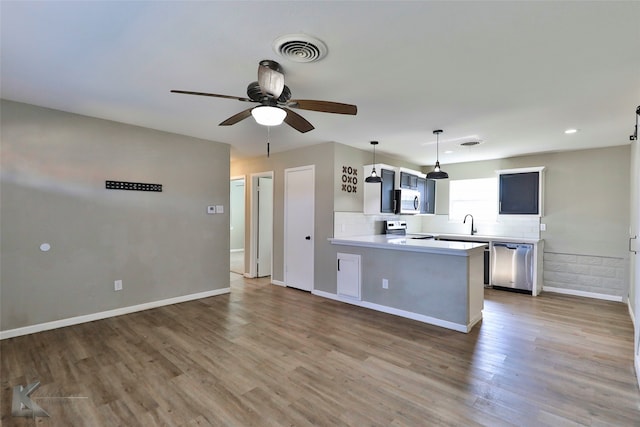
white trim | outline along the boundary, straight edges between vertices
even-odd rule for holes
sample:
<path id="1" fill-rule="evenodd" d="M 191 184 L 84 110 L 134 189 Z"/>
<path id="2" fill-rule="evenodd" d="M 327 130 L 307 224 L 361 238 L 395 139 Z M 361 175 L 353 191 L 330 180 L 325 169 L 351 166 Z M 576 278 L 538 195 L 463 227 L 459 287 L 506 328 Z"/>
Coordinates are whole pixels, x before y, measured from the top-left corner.
<path id="1" fill-rule="evenodd" d="M 271 284 L 279 286 L 286 287 L 286 286 L 285 282 L 272 279 L 271 282 Z"/>
<path id="2" fill-rule="evenodd" d="M 628 297 L 627 299 L 627 303 L 629 312 L 634 330 L 635 332 L 636 325 L 634 311 L 630 301 Z"/>
<path id="3" fill-rule="evenodd" d="M 244 252 L 244 248 L 240 249 L 230 249 L 230 253 L 240 252 Z"/>
<path id="4" fill-rule="evenodd" d="M 640 388 L 640 355 L 636 355 L 635 358 L 635 366 L 636 376 L 638 381 L 638 385 Z"/>
<path id="5" fill-rule="evenodd" d="M 410 319 L 460 332 L 468 333 L 476 323 L 482 319 L 482 313 L 480 313 L 479 318 L 473 320 L 467 325 L 460 324 L 424 315 L 378 304 L 365 301 L 361 301 L 336 295 L 328 292 L 316 290 L 312 290 L 311 293 L 320 297 L 326 298 L 386 313 Z"/>
<path id="6" fill-rule="evenodd" d="M 250 188 L 249 197 L 249 209 L 245 209 L 245 212 L 250 211 L 249 232 L 244 235 L 249 235 L 249 265 L 248 272 L 249 276 L 244 277 L 254 278 L 257 277 L 258 271 L 257 273 L 258 232 L 257 234 L 258 226 L 258 190 L 258 178 L 267 178 L 274 179 L 274 170 L 270 171 L 262 171 L 264 172 L 251 173 L 249 177 Z M 273 272 L 273 239 L 272 237 L 271 260 L 271 272 Z M 275 210 L 275 204 L 271 207 Z M 272 212 L 272 219 L 273 217 L 273 210 Z"/>
<path id="7" fill-rule="evenodd" d="M 582 291 L 576 290 L 553 287 L 543 286 L 543 291 L 564 294 L 584 297 L 618 302 L 624 302 L 624 298 L 620 296 L 605 294 Z"/>
<path id="8" fill-rule="evenodd" d="M 496 174 L 508 174 L 519 173 L 538 172 L 542 172 L 545 168 L 545 166 L 541 166 L 537 167 L 527 167 L 521 168 L 505 169 L 495 170 Z"/>
<path id="9" fill-rule="evenodd" d="M 0 331 L 0 340 L 64 327 L 118 316 L 160 307 L 205 298 L 230 293 L 230 287 L 187 295 L 156 301 L 116 309 L 74 317 L 3 331 Z"/>

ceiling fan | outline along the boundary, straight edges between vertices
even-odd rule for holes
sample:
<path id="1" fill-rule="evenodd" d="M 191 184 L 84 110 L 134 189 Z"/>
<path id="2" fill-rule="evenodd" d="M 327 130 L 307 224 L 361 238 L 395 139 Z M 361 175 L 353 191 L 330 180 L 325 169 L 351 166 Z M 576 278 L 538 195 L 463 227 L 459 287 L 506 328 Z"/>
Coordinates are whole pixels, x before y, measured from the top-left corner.
<path id="1" fill-rule="evenodd" d="M 258 80 L 249 84 L 247 88 L 247 94 L 248 98 L 209 93 L 178 90 L 170 90 L 174 93 L 234 99 L 244 102 L 252 102 L 260 104 L 242 111 L 230 117 L 219 124 L 221 126 L 233 125 L 246 118 L 253 115 L 257 122 L 267 126 L 278 125 L 283 121 L 295 129 L 302 133 L 313 130 L 314 126 L 302 116 L 291 110 L 292 108 L 322 112 L 352 115 L 357 115 L 357 106 L 355 105 L 327 101 L 291 99 L 291 91 L 284 83 L 284 74 L 282 68 L 277 62 L 270 60 L 263 60 L 259 62 L 258 73 Z"/>

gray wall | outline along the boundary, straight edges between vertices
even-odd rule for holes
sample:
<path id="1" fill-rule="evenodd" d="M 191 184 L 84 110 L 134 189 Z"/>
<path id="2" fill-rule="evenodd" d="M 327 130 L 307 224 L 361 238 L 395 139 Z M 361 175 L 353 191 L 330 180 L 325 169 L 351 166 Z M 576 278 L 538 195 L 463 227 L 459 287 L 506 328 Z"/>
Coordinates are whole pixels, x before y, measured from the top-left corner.
<path id="1" fill-rule="evenodd" d="M 273 202 L 274 206 L 273 221 L 273 246 L 272 259 L 273 265 L 272 280 L 284 283 L 284 169 L 309 165 L 315 165 L 315 229 L 314 233 L 315 241 L 314 249 L 315 253 L 315 283 L 321 283 L 326 263 L 327 240 L 333 233 L 333 176 L 333 143 L 324 143 L 299 149 L 291 150 L 281 153 L 273 153 L 269 157 L 263 156 L 249 159 L 235 160 L 231 163 L 231 176 L 245 175 L 247 179 L 246 186 L 246 202 L 249 207 L 249 198 L 252 191 L 250 174 L 273 171 Z M 245 265 L 249 265 L 250 229 L 250 215 L 246 215 L 245 230 Z"/>
<path id="2" fill-rule="evenodd" d="M 247 175 L 247 206 L 249 206 L 249 195 L 251 191 L 250 174 L 270 171 L 274 171 L 274 215 L 273 238 L 273 263 L 272 280 L 284 283 L 284 169 L 308 165 L 315 165 L 315 233 L 314 285 L 316 289 L 336 293 L 335 250 L 327 240 L 333 236 L 333 211 L 347 211 L 362 212 L 363 204 L 362 188 L 365 177 L 358 175 L 359 182 L 355 193 L 342 192 L 342 184 L 343 166 L 359 167 L 358 174 L 362 174 L 362 165 L 372 163 L 372 153 L 336 143 L 329 142 L 284 152 L 272 154 L 269 158 L 265 156 L 250 159 L 234 160 L 231 164 L 231 176 Z M 399 161 L 383 155 L 375 157 L 377 162 L 406 167 L 420 170 L 417 165 Z M 245 248 L 249 248 L 250 231 L 250 215 L 247 214 Z M 249 251 L 245 249 L 245 266 L 249 263 Z"/>
<path id="3" fill-rule="evenodd" d="M 229 205 L 229 145 L 221 144 L 2 100 L 1 132 L 2 144 L 1 206 L 0 327 L 5 330 L 228 287 L 229 283 L 229 214 L 206 215 L 206 206 L 213 204 Z M 148 192 L 105 190 L 105 179 L 163 184 L 163 192 Z M 113 281 L 123 279 L 124 290 L 114 293 Z M 40 252 L 39 245 L 45 242 L 52 244 L 50 252 Z"/>
<path id="4" fill-rule="evenodd" d="M 547 225 L 547 231 L 540 233 L 545 242 L 545 252 L 563 253 L 628 258 L 630 171 L 630 147 L 627 145 L 607 148 L 524 156 L 498 160 L 452 164 L 445 166 L 451 179 L 463 179 L 495 177 L 495 170 L 526 167 L 545 166 L 544 215 L 540 220 Z M 437 214 L 448 214 L 448 179 L 437 182 Z"/>
<path id="5" fill-rule="evenodd" d="M 363 173 L 363 165 L 369 165 L 373 163 L 373 152 L 360 150 L 346 145 L 336 143 L 334 146 L 335 169 L 334 182 L 334 210 L 337 212 L 362 212 L 364 200 L 363 195 L 364 181 L 366 177 Z M 343 190 L 343 166 L 357 168 L 358 172 L 357 179 L 358 177 L 357 191 L 354 193 Z M 376 162 L 398 167 L 404 167 L 418 171 L 421 170 L 420 166 L 404 161 L 393 158 L 376 152 Z"/>

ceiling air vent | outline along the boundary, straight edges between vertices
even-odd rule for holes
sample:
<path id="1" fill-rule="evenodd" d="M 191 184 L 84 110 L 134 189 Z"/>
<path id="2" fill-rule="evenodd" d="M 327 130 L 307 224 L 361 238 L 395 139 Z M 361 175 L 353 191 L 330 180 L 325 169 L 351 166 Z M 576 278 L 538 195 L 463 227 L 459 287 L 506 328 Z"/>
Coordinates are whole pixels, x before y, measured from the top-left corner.
<path id="1" fill-rule="evenodd" d="M 460 143 L 461 146 L 466 146 L 466 147 L 478 145 L 482 142 L 480 141 L 475 140 L 473 141 L 469 141 Z"/>
<path id="2" fill-rule="evenodd" d="M 323 42 L 313 37 L 303 34 L 294 34 L 282 36 L 275 40 L 273 45 L 274 51 L 285 58 L 295 62 L 305 63 L 318 61 L 326 56 L 327 52 L 327 47 Z"/>

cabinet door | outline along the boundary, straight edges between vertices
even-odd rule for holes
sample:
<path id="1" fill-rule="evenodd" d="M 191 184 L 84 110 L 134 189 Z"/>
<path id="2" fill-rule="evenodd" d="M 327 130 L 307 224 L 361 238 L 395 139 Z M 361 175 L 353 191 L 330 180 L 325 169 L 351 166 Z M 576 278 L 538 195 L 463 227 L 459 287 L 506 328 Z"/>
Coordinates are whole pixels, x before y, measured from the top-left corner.
<path id="1" fill-rule="evenodd" d="M 337 255 L 337 294 L 343 296 L 360 300 L 361 296 L 360 265 L 360 255 L 339 253 Z"/>
<path id="2" fill-rule="evenodd" d="M 435 214 L 435 205 L 436 185 L 436 181 L 432 179 L 426 179 L 426 186 L 425 209 L 424 213 L 431 214 Z"/>
<path id="3" fill-rule="evenodd" d="M 417 190 L 419 186 L 419 177 L 410 173 L 401 171 L 400 174 L 400 188 L 405 188 L 410 189 Z"/>
<path id="4" fill-rule="evenodd" d="M 395 171 L 385 169 L 381 169 L 380 173 L 381 173 L 382 184 L 381 185 L 381 200 L 380 213 L 395 213 L 394 183 L 395 185 Z"/>
<path id="5" fill-rule="evenodd" d="M 528 172 L 526 173 L 516 173 L 500 174 L 499 179 L 499 214 L 539 214 L 539 172 Z"/>
<path id="6" fill-rule="evenodd" d="M 435 180 L 418 177 L 417 180 L 418 189 L 420 193 L 420 214 L 435 214 Z"/>

